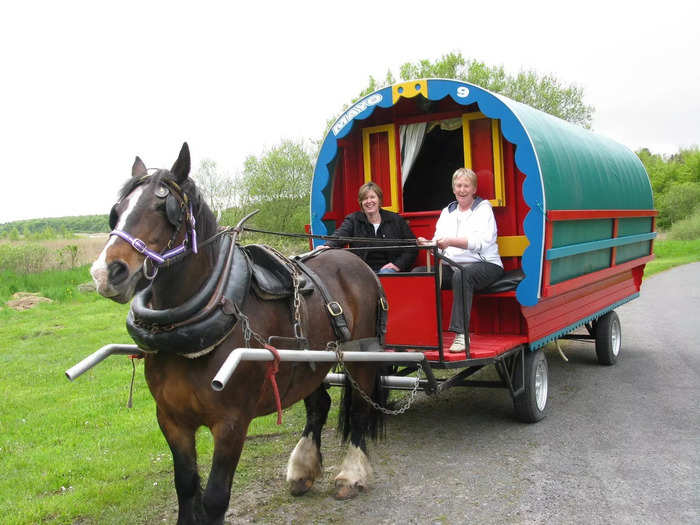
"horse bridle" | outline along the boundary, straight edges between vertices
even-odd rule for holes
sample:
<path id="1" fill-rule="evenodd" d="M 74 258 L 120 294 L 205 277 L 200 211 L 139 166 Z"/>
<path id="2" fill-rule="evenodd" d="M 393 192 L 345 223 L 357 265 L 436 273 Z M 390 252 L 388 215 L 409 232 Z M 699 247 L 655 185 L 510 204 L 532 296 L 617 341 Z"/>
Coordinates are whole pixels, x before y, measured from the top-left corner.
<path id="1" fill-rule="evenodd" d="M 145 256 L 143 267 L 144 276 L 149 280 L 153 280 L 156 276 L 160 265 L 170 264 L 173 258 L 185 253 L 189 245 L 193 254 L 198 254 L 196 228 L 196 223 L 191 202 L 187 194 L 183 192 L 179 185 L 173 181 L 162 179 L 161 184 L 155 191 L 156 197 L 166 200 L 166 214 L 170 223 L 175 227 L 173 233 L 164 252 L 159 253 L 149 248 L 145 242 L 123 230 L 116 229 L 116 207 L 119 203 L 115 204 L 110 214 L 110 226 L 112 230 L 109 235 L 119 237 L 130 244 L 137 252 Z M 183 224 L 183 218 L 185 223 L 189 225 L 189 232 L 185 232 L 185 237 L 179 246 L 171 248 Z M 136 188 L 147 181 L 150 176 L 146 175 L 136 184 Z M 154 270 L 149 274 L 146 263 L 150 260 Z"/>

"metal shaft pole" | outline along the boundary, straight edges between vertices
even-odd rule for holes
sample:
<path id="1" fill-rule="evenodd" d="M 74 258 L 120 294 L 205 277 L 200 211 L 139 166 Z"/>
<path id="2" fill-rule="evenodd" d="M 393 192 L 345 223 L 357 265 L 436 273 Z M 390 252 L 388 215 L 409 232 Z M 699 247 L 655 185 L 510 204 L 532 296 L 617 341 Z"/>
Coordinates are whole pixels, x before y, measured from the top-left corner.
<path id="1" fill-rule="evenodd" d="M 211 384 L 214 390 L 221 392 L 241 361 L 273 361 L 272 353 L 265 349 L 243 348 L 237 348 L 231 352 L 218 371 Z M 424 360 L 424 355 L 420 353 L 394 352 L 343 352 L 343 360 L 347 362 L 392 363 L 402 362 L 411 363 L 419 362 Z M 310 362 L 337 362 L 336 352 L 328 351 L 300 350 L 278 350 L 281 361 Z"/>
<path id="2" fill-rule="evenodd" d="M 72 381 L 107 358 L 112 355 L 142 355 L 145 353 L 135 345 L 119 344 L 109 344 L 104 346 L 69 369 L 65 373 L 67 378 Z"/>

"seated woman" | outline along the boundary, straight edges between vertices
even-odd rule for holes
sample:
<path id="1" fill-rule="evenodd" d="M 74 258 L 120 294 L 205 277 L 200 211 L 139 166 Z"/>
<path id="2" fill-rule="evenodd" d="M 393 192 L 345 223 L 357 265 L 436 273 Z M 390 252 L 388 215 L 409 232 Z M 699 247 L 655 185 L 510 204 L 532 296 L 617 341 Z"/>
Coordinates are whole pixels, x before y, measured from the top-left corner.
<path id="1" fill-rule="evenodd" d="M 468 331 L 473 292 L 485 288 L 501 277 L 503 273 L 503 265 L 499 255 L 497 241 L 497 227 L 491 206 L 488 201 L 476 196 L 478 178 L 472 170 L 460 168 L 452 176 L 452 187 L 456 200 L 443 209 L 436 225 L 436 232 L 432 240 L 446 257 L 458 264 L 462 269 L 452 267 L 448 264 L 442 264 L 443 280 L 451 278 L 453 294 L 453 302 L 449 330 L 458 333 L 449 351 L 455 353 L 465 351 L 469 344 L 469 338 L 464 336 Z M 430 244 L 426 238 L 419 237 L 418 244 Z"/>
<path id="2" fill-rule="evenodd" d="M 347 215 L 340 227 L 335 230 L 332 236 L 341 238 L 354 237 L 384 239 L 409 239 L 413 241 L 415 237 L 404 219 L 399 215 L 381 208 L 383 197 L 383 193 L 380 187 L 374 182 L 369 182 L 359 187 L 358 198 L 361 210 Z M 388 246 L 388 243 L 374 243 L 370 241 L 349 242 L 351 248 L 375 246 L 372 250 L 362 250 L 354 251 L 377 273 L 388 273 L 408 271 L 415 260 L 417 253 L 417 249 L 381 249 L 382 246 Z M 328 240 L 326 246 L 333 247 L 341 247 L 346 245 L 348 240 Z"/>

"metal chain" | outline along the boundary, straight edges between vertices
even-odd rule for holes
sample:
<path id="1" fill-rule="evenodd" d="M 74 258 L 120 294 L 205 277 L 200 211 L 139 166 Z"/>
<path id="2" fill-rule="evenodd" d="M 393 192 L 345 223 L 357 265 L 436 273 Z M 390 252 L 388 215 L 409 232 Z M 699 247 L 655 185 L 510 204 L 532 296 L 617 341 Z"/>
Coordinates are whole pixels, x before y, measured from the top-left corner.
<path id="1" fill-rule="evenodd" d="M 294 334 L 296 339 L 300 340 L 304 339 L 304 334 L 300 311 L 301 305 L 301 296 L 300 294 L 301 278 L 297 265 L 293 263 L 290 259 L 276 249 L 268 246 L 267 248 L 278 256 L 278 259 L 282 261 L 289 271 L 292 276 L 293 286 L 293 306 L 294 328 Z"/>
<path id="2" fill-rule="evenodd" d="M 299 291 L 300 283 L 301 279 L 295 267 L 292 274 L 294 289 L 293 297 L 294 317 L 294 331 L 295 337 L 299 340 L 304 338 L 303 326 L 302 326 L 300 310 L 301 304 L 301 297 Z"/>
<path id="3" fill-rule="evenodd" d="M 240 309 L 236 308 L 237 311 L 236 314 L 241 320 L 243 324 L 243 334 L 246 346 L 246 347 L 250 347 L 251 335 L 261 346 L 265 347 L 266 343 L 262 337 L 250 327 L 250 323 L 249 319 Z"/>
<path id="4" fill-rule="evenodd" d="M 418 369 L 415 384 L 409 395 L 405 397 L 405 403 L 399 409 L 393 410 L 385 408 L 370 398 L 368 394 L 364 391 L 348 371 L 343 360 L 341 346 L 343 345 L 337 341 L 332 341 L 327 343 L 327 349 L 336 353 L 337 359 L 345 374 L 351 384 L 364 400 L 375 409 L 387 415 L 400 415 L 407 411 L 413 404 L 418 391 L 421 377 L 422 367 L 418 361 L 416 364 Z"/>
<path id="5" fill-rule="evenodd" d="M 335 352 L 339 364 L 353 387 L 367 403 L 375 409 L 387 415 L 400 415 L 407 411 L 413 404 L 419 388 L 422 370 L 421 364 L 416 362 L 417 370 L 416 381 L 413 388 L 405 399 L 404 405 L 395 410 L 388 409 L 375 402 L 359 385 L 347 369 L 343 360 L 342 345 L 337 341 L 329 341 L 327 345 L 327 350 Z M 295 337 L 303 339 L 303 331 L 300 312 L 301 298 L 299 291 L 301 279 L 296 266 L 285 257 L 281 258 L 289 268 L 292 275 L 294 287 L 293 303 L 294 309 L 294 325 Z M 260 335 L 251 328 L 249 319 L 239 308 L 236 313 L 243 323 L 243 334 L 246 346 L 250 346 L 251 336 L 263 347 L 267 344 Z"/>

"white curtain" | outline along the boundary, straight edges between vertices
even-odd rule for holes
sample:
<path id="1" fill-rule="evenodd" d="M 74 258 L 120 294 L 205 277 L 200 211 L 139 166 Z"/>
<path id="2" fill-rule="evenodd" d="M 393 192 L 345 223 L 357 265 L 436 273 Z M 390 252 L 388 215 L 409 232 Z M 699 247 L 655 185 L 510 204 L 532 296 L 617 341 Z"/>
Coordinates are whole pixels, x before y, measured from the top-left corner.
<path id="1" fill-rule="evenodd" d="M 419 122 L 419 123 L 404 125 L 400 126 L 401 167 L 402 173 L 402 189 L 405 184 L 413 164 L 419 152 L 426 133 L 427 122 Z"/>

